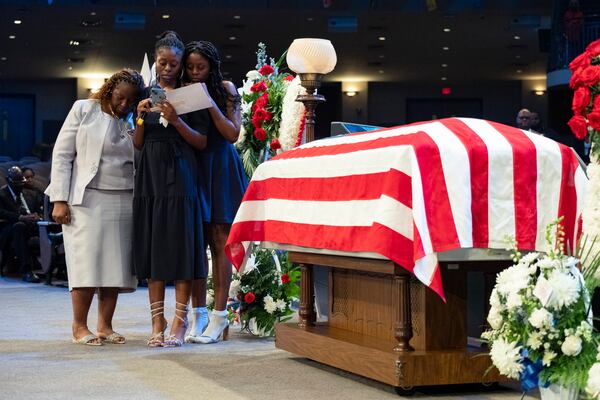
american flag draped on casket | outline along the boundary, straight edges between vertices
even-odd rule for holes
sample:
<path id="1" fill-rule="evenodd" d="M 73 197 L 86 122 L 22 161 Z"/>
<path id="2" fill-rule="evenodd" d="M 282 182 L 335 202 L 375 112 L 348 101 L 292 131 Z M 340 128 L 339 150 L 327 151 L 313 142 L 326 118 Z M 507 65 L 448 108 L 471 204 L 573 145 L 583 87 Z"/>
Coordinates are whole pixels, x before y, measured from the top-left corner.
<path id="1" fill-rule="evenodd" d="M 489 121 L 466 118 L 451 118 L 314 141 L 281 154 L 258 167 L 252 178 L 232 226 L 226 247 L 227 255 L 236 267 L 240 266 L 250 243 L 256 241 L 349 252 L 374 252 L 390 259 L 414 274 L 419 280 L 443 297 L 443 288 L 436 253 L 461 248 L 505 248 L 507 235 L 515 237 L 520 249 L 546 250 L 545 227 L 559 216 L 563 216 L 567 245 L 571 252 L 580 232 L 580 218 L 587 179 L 572 149 L 539 135 Z"/>

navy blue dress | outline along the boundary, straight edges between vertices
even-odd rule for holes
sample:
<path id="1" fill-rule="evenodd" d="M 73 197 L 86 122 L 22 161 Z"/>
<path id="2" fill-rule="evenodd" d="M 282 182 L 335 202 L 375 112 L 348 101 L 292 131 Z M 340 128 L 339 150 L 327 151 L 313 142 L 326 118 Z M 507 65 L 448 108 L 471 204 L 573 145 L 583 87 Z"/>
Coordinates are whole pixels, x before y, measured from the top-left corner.
<path id="1" fill-rule="evenodd" d="M 185 142 L 175 128 L 169 124 L 166 128 L 159 124 L 159 113 L 148 113 L 145 119 L 144 140 L 135 174 L 133 209 L 134 240 L 133 245 L 133 265 L 138 279 L 173 280 L 188 280 L 207 277 L 207 266 L 205 258 L 202 222 L 202 207 L 198 187 L 200 172 L 195 149 Z M 192 128 L 202 134 L 207 134 L 210 117 L 205 109 L 184 115 L 181 118 Z"/>
<path id="2" fill-rule="evenodd" d="M 208 131 L 208 143 L 206 149 L 197 153 L 202 167 L 202 176 L 199 184 L 203 206 L 203 221 L 207 223 L 228 224 L 232 223 L 248 185 L 248 181 L 242 163 L 234 146 L 221 135 L 211 118 Z"/>

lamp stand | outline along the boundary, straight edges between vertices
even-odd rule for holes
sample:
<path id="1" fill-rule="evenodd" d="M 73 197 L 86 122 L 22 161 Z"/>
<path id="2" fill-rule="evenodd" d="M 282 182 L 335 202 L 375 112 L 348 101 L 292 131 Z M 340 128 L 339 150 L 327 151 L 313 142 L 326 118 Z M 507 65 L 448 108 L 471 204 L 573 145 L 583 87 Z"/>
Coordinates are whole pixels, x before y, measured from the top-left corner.
<path id="1" fill-rule="evenodd" d="M 301 81 L 301 85 L 308 91 L 305 95 L 299 95 L 295 100 L 302 102 L 306 109 L 306 119 L 305 123 L 306 133 L 306 143 L 310 142 L 314 140 L 314 130 L 316 114 L 315 112 L 316 106 L 320 103 L 325 102 L 325 96 L 316 93 L 318 88 L 320 87 L 323 74 L 313 73 L 302 73 L 297 75 L 299 75 Z"/>

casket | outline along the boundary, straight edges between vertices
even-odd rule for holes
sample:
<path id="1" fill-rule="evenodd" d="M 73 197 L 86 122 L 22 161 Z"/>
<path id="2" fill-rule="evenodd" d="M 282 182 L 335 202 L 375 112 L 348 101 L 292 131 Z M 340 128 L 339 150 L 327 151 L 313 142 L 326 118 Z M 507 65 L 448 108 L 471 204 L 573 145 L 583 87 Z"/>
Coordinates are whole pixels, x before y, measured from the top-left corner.
<path id="1" fill-rule="evenodd" d="M 512 263 L 505 251 L 508 236 L 516 239 L 518 249 L 545 251 L 545 226 L 561 216 L 567 250 L 572 252 L 580 231 L 586 176 L 573 150 L 545 137 L 489 121 L 464 118 L 451 118 L 346 135 L 312 142 L 281 154 L 257 168 L 234 221 L 226 247 L 227 256 L 239 268 L 251 244 L 258 242 L 267 247 L 289 250 L 289 259 L 301 265 L 302 274 L 299 324 L 279 324 L 276 328 L 276 346 L 292 353 L 399 387 L 496 381 L 500 379 L 484 349 L 467 347 L 467 323 L 469 308 L 467 277 L 471 270 L 483 273 L 482 292 L 489 294 L 496 272 Z M 327 320 L 319 323 L 315 320 L 313 265 L 328 266 Z"/>

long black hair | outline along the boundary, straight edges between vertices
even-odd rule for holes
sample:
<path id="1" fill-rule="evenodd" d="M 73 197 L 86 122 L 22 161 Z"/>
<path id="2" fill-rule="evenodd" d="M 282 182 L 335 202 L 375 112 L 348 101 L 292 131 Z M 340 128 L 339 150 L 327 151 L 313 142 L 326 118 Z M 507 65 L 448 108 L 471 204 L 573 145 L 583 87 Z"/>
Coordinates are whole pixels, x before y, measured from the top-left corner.
<path id="1" fill-rule="evenodd" d="M 209 93 L 212 98 L 223 113 L 227 113 L 227 101 L 233 102 L 234 107 L 238 107 L 240 103 L 240 97 L 237 95 L 232 95 L 227 92 L 223 84 L 223 78 L 221 70 L 221 63 L 219 54 L 217 48 L 210 41 L 194 41 L 186 44 L 183 60 L 184 69 L 189 55 L 193 53 L 199 54 L 208 60 L 210 68 L 208 80 L 206 83 Z"/>

